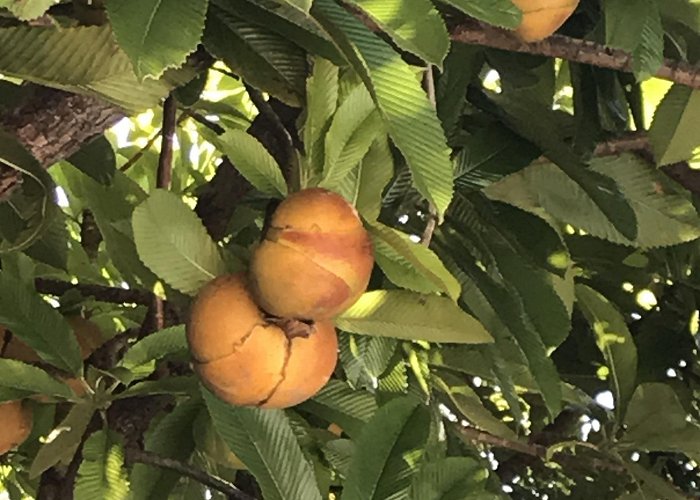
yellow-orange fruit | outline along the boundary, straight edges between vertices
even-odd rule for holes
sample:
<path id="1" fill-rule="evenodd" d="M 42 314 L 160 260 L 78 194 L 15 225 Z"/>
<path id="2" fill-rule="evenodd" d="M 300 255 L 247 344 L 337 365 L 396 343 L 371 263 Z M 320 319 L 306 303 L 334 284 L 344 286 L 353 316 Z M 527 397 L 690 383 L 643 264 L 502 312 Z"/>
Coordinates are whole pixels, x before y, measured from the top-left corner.
<path id="1" fill-rule="evenodd" d="M 194 360 L 194 367 L 204 384 L 221 399 L 233 404 L 269 408 L 282 408 L 295 405 L 313 396 L 329 380 L 337 361 L 337 337 L 332 322 L 317 322 L 313 326 L 297 323 L 297 332 L 292 329 L 289 322 L 270 322 L 257 306 L 247 288 L 245 275 L 239 274 L 218 277 L 201 290 L 192 308 L 187 329 L 187 338 Z"/>
<path id="2" fill-rule="evenodd" d="M 513 0 L 513 2 L 523 13 L 522 21 L 516 32 L 523 41 L 530 42 L 538 41 L 550 36 L 568 19 L 577 7 L 579 0 Z"/>
<path id="3" fill-rule="evenodd" d="M 74 330 L 81 352 L 83 359 L 85 359 L 100 346 L 105 342 L 98 326 L 94 323 L 80 316 L 67 316 L 65 319 Z M 13 335 L 7 343 L 2 347 L 2 357 L 32 363 L 40 362 L 42 360 L 35 351 L 24 342 L 17 337 Z M 5 327 L 0 327 L 0 345 L 3 341 L 6 331 Z"/>
<path id="4" fill-rule="evenodd" d="M 2 403 L 0 403 L 0 435 L 0 456 L 15 448 L 24 442 L 30 434 L 32 426 L 32 416 L 31 409 L 20 401 L 16 400 Z"/>
<path id="5" fill-rule="evenodd" d="M 371 241 L 355 210 L 342 196 L 322 188 L 313 188 L 294 193 L 283 201 L 274 213 L 264 240 L 254 252 L 251 262 L 251 290 L 261 307 L 267 312 L 280 317 L 315 320 L 332 318 L 353 304 L 366 289 L 373 265 Z"/>

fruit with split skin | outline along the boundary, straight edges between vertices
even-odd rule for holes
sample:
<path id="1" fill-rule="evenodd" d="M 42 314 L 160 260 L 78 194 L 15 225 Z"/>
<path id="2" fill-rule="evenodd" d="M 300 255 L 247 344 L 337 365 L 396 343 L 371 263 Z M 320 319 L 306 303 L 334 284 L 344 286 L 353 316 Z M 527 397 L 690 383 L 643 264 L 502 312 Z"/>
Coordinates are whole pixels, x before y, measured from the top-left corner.
<path id="1" fill-rule="evenodd" d="M 31 431 L 32 425 L 32 414 L 31 409 L 19 400 L 0 403 L 0 421 L 2 424 L 0 427 L 0 456 L 22 444 L 28 437 Z"/>
<path id="2" fill-rule="evenodd" d="M 205 386 L 221 399 L 231 404 L 267 408 L 283 408 L 296 405 L 313 396 L 329 379 L 337 363 L 337 337 L 333 324 L 327 320 L 310 324 L 292 320 L 282 320 L 266 316 L 256 304 L 248 289 L 246 275 L 242 274 L 220 276 L 204 286 L 193 304 L 187 328 L 187 338 L 194 361 L 194 368 Z"/>
<path id="3" fill-rule="evenodd" d="M 513 2 L 522 12 L 522 22 L 516 30 L 516 32 L 523 41 L 530 42 L 538 41 L 548 37 L 554 33 L 571 15 L 577 7 L 579 0 L 513 0 Z"/>
<path id="4" fill-rule="evenodd" d="M 262 309 L 278 317 L 311 320 L 330 319 L 345 310 L 355 302 L 367 287 L 374 262 L 370 238 L 353 206 L 340 195 L 321 188 L 311 188 L 294 193 L 284 200 L 274 212 L 263 241 L 253 253 L 250 270 L 251 291 Z"/>

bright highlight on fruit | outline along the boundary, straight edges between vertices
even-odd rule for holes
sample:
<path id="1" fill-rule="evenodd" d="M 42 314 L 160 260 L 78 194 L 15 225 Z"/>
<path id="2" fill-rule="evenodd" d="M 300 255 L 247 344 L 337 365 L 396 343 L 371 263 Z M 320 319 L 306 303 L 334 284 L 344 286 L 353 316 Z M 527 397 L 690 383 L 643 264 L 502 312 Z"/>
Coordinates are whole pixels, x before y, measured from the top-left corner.
<path id="1" fill-rule="evenodd" d="M 0 456 L 22 444 L 30 434 L 32 426 L 32 411 L 19 400 L 0 403 L 0 434 Z"/>
<path id="2" fill-rule="evenodd" d="M 354 207 L 338 194 L 318 187 L 294 193 L 283 201 L 272 216 L 271 223 L 264 240 L 253 254 L 250 271 L 251 291 L 262 309 L 275 316 L 308 320 L 329 319 L 339 314 L 355 302 L 367 287 L 373 265 L 371 242 Z"/>
<path id="3" fill-rule="evenodd" d="M 329 380 L 337 361 L 337 338 L 333 324 L 325 320 L 311 325 L 293 320 L 279 320 L 267 317 L 257 306 L 248 290 L 246 277 L 242 274 L 217 277 L 201 290 L 192 308 L 187 331 L 188 342 L 194 359 L 194 367 L 204 384 L 221 399 L 232 404 L 270 408 L 283 408 L 295 405 L 313 396 Z"/>
<path id="4" fill-rule="evenodd" d="M 519 27 L 515 30 L 518 35 L 523 41 L 530 42 L 538 41 L 548 37 L 554 33 L 571 15 L 577 7 L 579 0 L 513 0 L 513 2 L 523 13 L 522 21 Z"/>

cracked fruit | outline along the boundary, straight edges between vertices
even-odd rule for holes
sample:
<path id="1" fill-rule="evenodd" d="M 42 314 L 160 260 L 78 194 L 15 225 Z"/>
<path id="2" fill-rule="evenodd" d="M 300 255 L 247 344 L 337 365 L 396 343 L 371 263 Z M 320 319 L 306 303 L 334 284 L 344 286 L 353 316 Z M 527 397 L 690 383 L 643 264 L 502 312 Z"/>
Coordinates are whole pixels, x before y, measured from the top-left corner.
<path id="1" fill-rule="evenodd" d="M 0 422 L 2 422 L 2 426 L 0 426 L 0 456 L 15 448 L 24 442 L 30 434 L 32 426 L 32 414 L 31 409 L 23 404 L 22 401 L 17 400 L 0 403 Z"/>
<path id="2" fill-rule="evenodd" d="M 205 385 L 221 399 L 231 404 L 269 408 L 283 408 L 296 405 L 311 397 L 327 383 L 337 363 L 337 337 L 333 324 L 327 320 L 310 324 L 292 320 L 279 320 L 265 316 L 255 303 L 247 288 L 245 274 L 219 276 L 201 290 L 192 308 L 187 329 L 188 343 L 194 359 L 194 368 Z"/>
<path id="3" fill-rule="evenodd" d="M 274 213 L 264 239 L 252 256 L 250 274 L 252 292 L 263 310 L 278 317 L 313 320 L 328 319 L 339 314 L 353 304 L 366 289 L 373 265 L 371 241 L 354 207 L 338 194 L 319 188 L 311 188 L 292 194 L 281 203 Z"/>
<path id="4" fill-rule="evenodd" d="M 513 2 L 523 13 L 522 21 L 516 32 L 521 39 L 527 42 L 532 42 L 541 40 L 550 36 L 568 19 L 577 7 L 579 0 L 513 0 Z"/>

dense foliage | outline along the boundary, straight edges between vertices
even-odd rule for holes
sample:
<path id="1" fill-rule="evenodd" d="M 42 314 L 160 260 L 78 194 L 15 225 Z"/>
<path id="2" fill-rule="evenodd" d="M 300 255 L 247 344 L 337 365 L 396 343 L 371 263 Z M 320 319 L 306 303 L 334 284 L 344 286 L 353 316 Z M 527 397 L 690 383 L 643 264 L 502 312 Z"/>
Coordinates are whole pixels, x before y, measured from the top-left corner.
<path id="1" fill-rule="evenodd" d="M 509 0 L 72 0 L 0 0 L 0 325 L 0 401 L 21 401 L 34 414 L 31 436 L 1 459 L 0 479 L 9 498 L 148 499 L 228 498 L 382 500 L 386 499 L 441 500 L 504 498 L 681 498 L 700 495 L 700 360 L 698 353 L 700 286 L 700 171 L 695 169 L 700 115 L 700 5 L 694 0 L 583 0 L 555 37 L 526 45 L 509 31 L 521 24 L 522 12 Z M 376 262 L 368 291 L 335 321 L 339 336 L 339 361 L 332 379 L 315 397 L 289 410 L 229 406 L 201 387 L 191 368 L 185 330 L 191 298 L 215 276 L 245 270 L 273 209 L 287 194 L 312 185 L 331 189 L 354 204 L 372 238 Z M 86 349 L 76 316 L 100 328 L 101 347 Z"/>

